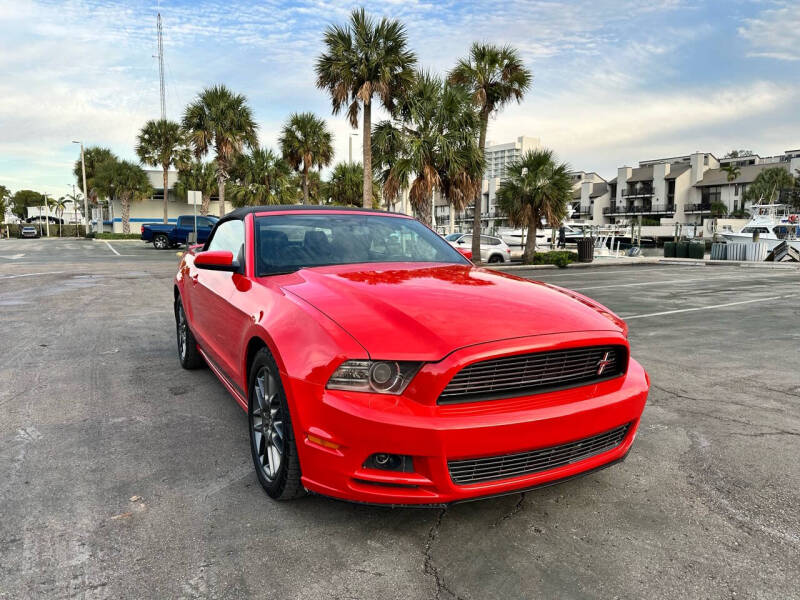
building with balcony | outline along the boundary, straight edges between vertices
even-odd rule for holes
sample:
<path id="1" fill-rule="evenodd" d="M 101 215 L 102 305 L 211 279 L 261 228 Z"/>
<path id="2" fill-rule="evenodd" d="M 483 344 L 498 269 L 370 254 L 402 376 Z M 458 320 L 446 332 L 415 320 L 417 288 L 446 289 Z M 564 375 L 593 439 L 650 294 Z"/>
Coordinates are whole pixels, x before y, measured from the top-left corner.
<path id="1" fill-rule="evenodd" d="M 751 204 L 744 199 L 747 188 L 764 169 L 779 167 L 793 173 L 800 168 L 800 150 L 791 150 L 781 155 L 768 157 L 752 156 L 717 159 L 713 154 L 698 152 L 683 156 L 641 161 L 638 167 L 619 167 L 616 178 L 608 182 L 609 196 L 596 195 L 593 203 L 589 195 L 581 196 L 581 216 L 587 215 L 586 207 L 591 205 L 591 217 L 584 222 L 598 225 L 618 223 L 626 224 L 641 218 L 667 226 L 677 222 L 687 224 L 700 223 L 711 216 L 712 206 L 716 203 L 724 204 L 728 213 L 746 210 Z M 732 180 L 725 168 L 728 164 L 738 167 L 739 173 Z"/>

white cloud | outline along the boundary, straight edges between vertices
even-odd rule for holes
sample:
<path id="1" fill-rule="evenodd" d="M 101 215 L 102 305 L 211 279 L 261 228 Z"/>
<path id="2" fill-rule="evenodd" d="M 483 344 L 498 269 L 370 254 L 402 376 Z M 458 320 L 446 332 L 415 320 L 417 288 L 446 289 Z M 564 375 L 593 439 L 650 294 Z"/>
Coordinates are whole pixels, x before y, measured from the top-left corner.
<path id="1" fill-rule="evenodd" d="M 507 107 L 490 125 L 493 139 L 512 139 L 520 135 L 534 135 L 580 168 L 598 170 L 646 155 L 668 153 L 669 144 L 682 144 L 681 154 L 730 135 L 730 130 L 751 132 L 754 137 L 737 142 L 758 150 L 761 143 L 788 144 L 792 131 L 777 132 L 769 123 L 797 97 L 791 87 L 764 75 L 743 83 L 714 81 L 713 72 L 682 74 L 675 59 L 682 49 L 711 33 L 713 25 L 682 17 L 696 9 L 681 0 L 662 2 L 639 0 L 580 0 L 564 3 L 548 0 L 513 0 L 496 4 L 455 1 L 395 0 L 388 2 L 369 0 L 365 8 L 374 15 L 387 14 L 402 20 L 423 67 L 445 72 L 475 39 L 517 46 L 534 73 L 534 84 L 523 105 Z M 71 167 L 77 153 L 71 139 L 109 146 L 120 155 L 132 159 L 135 136 L 143 122 L 158 115 L 158 73 L 155 54 L 155 3 L 148 0 L 45 0 L 20 3 L 0 0 L 0 151 L 0 181 L 59 194 L 72 179 Z M 352 7 L 351 0 L 285 2 L 233 0 L 223 3 L 207 0 L 182 3 L 160 0 L 164 20 L 168 117 L 179 118 L 182 108 L 207 84 L 224 83 L 247 96 L 261 125 L 261 144 L 276 148 L 279 129 L 290 112 L 311 110 L 325 117 L 335 135 L 336 160 L 346 160 L 351 129 L 344 116 L 331 116 L 329 98 L 314 86 L 313 63 L 321 48 L 321 33 L 330 22 L 345 22 Z M 759 31 L 768 23 L 795 18 L 793 45 L 798 48 L 796 15 L 786 15 L 777 6 L 748 21 L 739 33 L 759 52 L 768 51 L 754 41 L 776 37 Z M 354 160 L 361 160 L 361 129 L 353 142 Z M 766 126 L 749 128 L 746 124 L 761 120 Z"/>
<path id="2" fill-rule="evenodd" d="M 796 2 L 781 2 L 774 8 L 764 10 L 757 17 L 744 19 L 744 25 L 738 29 L 739 35 L 750 43 L 753 49 L 747 56 L 768 58 L 791 61 L 800 61 L 800 8 Z"/>

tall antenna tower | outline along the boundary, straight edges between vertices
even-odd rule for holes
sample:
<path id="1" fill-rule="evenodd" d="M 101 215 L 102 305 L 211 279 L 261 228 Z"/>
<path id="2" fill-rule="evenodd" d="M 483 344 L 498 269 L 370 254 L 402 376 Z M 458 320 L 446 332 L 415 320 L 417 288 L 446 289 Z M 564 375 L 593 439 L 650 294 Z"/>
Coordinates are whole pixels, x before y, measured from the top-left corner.
<path id="1" fill-rule="evenodd" d="M 162 22 L 160 12 L 157 15 L 158 54 L 160 85 L 160 99 L 161 119 L 166 120 L 165 88 L 164 71 L 163 39 Z"/>

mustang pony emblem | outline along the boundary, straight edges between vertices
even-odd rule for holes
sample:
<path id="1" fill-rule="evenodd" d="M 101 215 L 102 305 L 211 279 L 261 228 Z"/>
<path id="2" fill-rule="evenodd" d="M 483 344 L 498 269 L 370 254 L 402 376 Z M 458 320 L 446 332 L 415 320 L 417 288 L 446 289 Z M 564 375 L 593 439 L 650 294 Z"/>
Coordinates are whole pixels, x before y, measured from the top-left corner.
<path id="1" fill-rule="evenodd" d="M 614 363 L 614 361 L 610 360 L 611 352 L 605 352 L 603 357 L 597 364 L 597 375 L 599 376 L 603 374 L 606 368 Z"/>

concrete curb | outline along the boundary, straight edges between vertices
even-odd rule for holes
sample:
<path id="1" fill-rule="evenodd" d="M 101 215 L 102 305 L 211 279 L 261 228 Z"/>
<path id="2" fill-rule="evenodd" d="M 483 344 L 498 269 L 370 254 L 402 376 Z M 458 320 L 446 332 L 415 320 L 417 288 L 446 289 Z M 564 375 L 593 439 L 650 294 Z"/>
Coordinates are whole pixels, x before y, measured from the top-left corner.
<path id="1" fill-rule="evenodd" d="M 782 263 L 735 261 L 703 259 L 667 258 L 655 257 L 645 257 L 643 258 L 621 259 L 603 259 L 590 263 L 572 263 L 563 269 L 603 268 L 612 266 L 617 267 L 625 266 L 630 267 L 644 266 L 658 264 L 666 265 L 734 267 L 773 270 L 800 270 L 800 263 Z M 485 268 L 502 271 L 533 270 L 542 270 L 559 269 L 554 265 L 521 265 L 517 264 L 505 266 L 483 265 Z"/>

